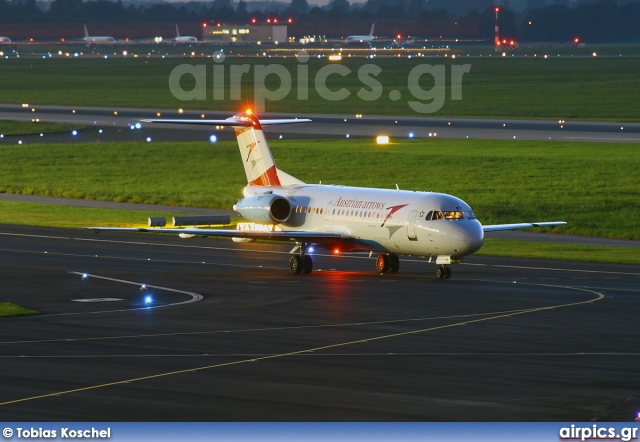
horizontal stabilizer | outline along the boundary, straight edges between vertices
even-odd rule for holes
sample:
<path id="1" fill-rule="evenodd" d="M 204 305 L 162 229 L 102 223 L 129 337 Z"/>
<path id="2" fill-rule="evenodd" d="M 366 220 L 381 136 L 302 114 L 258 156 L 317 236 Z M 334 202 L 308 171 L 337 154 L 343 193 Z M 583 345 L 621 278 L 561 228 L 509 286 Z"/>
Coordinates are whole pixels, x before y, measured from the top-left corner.
<path id="1" fill-rule="evenodd" d="M 561 221 L 551 222 L 527 223 L 509 224 L 491 225 L 487 225 L 483 226 L 483 232 L 489 232 L 500 231 L 522 229 L 526 228 L 543 227 L 549 227 L 562 225 L 566 225 L 568 223 Z"/>
<path id="2" fill-rule="evenodd" d="M 210 125 L 243 127 L 246 126 L 252 126 L 253 124 L 252 120 L 246 119 L 247 120 L 242 120 L 230 118 L 231 119 L 219 120 L 215 120 L 199 119 L 195 120 L 187 119 L 157 119 L 141 120 L 142 122 L 155 123 L 180 124 Z M 261 126 L 276 125 L 298 123 L 313 121 L 309 119 L 261 119 L 259 122 Z"/>

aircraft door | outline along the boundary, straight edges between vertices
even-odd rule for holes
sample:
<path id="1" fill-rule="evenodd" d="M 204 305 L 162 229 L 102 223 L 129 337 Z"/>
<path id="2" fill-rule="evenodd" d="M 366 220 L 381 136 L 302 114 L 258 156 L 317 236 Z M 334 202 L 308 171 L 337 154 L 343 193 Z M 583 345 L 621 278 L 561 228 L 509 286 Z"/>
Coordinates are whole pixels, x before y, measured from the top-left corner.
<path id="1" fill-rule="evenodd" d="M 415 231 L 415 222 L 417 214 L 417 210 L 411 210 L 408 216 L 407 225 L 407 231 L 408 239 L 411 240 L 417 240 L 416 234 Z"/>
<path id="2" fill-rule="evenodd" d="M 326 208 L 325 213 L 325 220 L 329 220 L 331 214 L 330 213 L 331 210 L 333 205 L 333 202 L 330 202 Z"/>

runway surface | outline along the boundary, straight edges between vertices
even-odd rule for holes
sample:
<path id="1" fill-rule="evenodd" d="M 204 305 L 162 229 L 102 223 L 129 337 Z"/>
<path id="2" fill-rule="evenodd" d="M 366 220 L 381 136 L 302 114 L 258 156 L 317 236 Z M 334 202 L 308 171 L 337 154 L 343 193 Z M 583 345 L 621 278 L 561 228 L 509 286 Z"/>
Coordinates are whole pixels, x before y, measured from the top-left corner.
<path id="1" fill-rule="evenodd" d="M 273 138 L 315 138 L 373 137 L 382 133 L 393 138 L 434 138 L 465 138 L 620 142 L 640 142 L 640 123 L 590 122 L 559 120 L 526 120 L 432 117 L 428 115 L 409 117 L 368 116 L 316 114 L 288 114 L 264 113 L 261 118 L 311 118 L 313 123 L 288 125 L 266 128 L 267 136 Z M 221 140 L 236 139 L 232 128 L 218 129 L 199 126 L 182 126 L 142 123 L 142 129 L 131 130 L 130 126 L 143 119 L 164 118 L 200 119 L 204 114 L 206 119 L 225 119 L 232 116 L 233 112 L 209 111 L 185 111 L 179 114 L 178 109 L 165 110 L 46 106 L 0 105 L 0 120 L 17 120 L 30 121 L 37 118 L 41 121 L 74 123 L 88 127 L 75 136 L 70 133 L 23 136 L 6 136 L 0 139 L 0 143 L 6 144 L 51 142 L 148 140 L 177 141 L 208 141 L 213 133 Z"/>
<path id="2" fill-rule="evenodd" d="M 452 280 L 436 280 L 434 266 L 416 258 L 402 257 L 400 274 L 375 274 L 373 257 L 316 256 L 312 275 L 290 275 L 286 246 L 150 235 L 117 233 L 95 235 L 92 231 L 0 226 L 1 299 L 40 311 L 42 316 L 0 320 L 0 372 L 4 381 L 0 396 L 0 417 L 6 421 L 542 421 L 633 420 L 640 406 L 640 392 L 637 320 L 640 270 L 631 266 L 470 257 L 464 265 L 454 266 Z M 155 297 L 151 307 L 144 306 L 144 295 Z"/>

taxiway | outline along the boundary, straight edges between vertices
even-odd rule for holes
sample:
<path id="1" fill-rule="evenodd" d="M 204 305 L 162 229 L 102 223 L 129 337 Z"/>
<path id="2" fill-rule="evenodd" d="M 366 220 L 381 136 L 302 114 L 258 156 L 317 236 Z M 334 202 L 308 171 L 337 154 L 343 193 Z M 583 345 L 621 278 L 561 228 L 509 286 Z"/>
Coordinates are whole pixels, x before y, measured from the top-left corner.
<path id="1" fill-rule="evenodd" d="M 0 320 L 3 388 L 0 394 L 0 417 L 7 421 L 546 421 L 633 420 L 640 405 L 638 334 L 636 330 L 640 272 L 631 266 L 471 257 L 466 264 L 454 267 L 452 280 L 438 280 L 423 259 L 402 258 L 400 274 L 375 274 L 373 260 L 365 256 L 315 256 L 316 269 L 310 276 L 289 274 L 286 246 L 125 233 L 95 234 L 91 231 L 1 226 L 0 281 L 3 299 L 41 312 L 40 316 Z M 143 304 L 146 295 L 154 296 L 152 305 Z"/>

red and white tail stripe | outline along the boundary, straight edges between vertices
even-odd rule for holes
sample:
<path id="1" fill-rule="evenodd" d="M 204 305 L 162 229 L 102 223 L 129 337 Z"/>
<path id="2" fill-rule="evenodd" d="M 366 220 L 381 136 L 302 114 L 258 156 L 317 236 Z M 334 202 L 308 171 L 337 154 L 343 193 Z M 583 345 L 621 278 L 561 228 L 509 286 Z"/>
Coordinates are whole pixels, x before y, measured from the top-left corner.
<path id="1" fill-rule="evenodd" d="M 247 179 L 248 185 L 257 187 L 270 186 L 280 186 L 281 184 L 272 155 L 259 120 L 253 115 L 242 114 L 234 116 L 234 119 L 241 120 L 247 118 L 253 123 L 249 126 L 239 127 L 234 127 Z"/>

